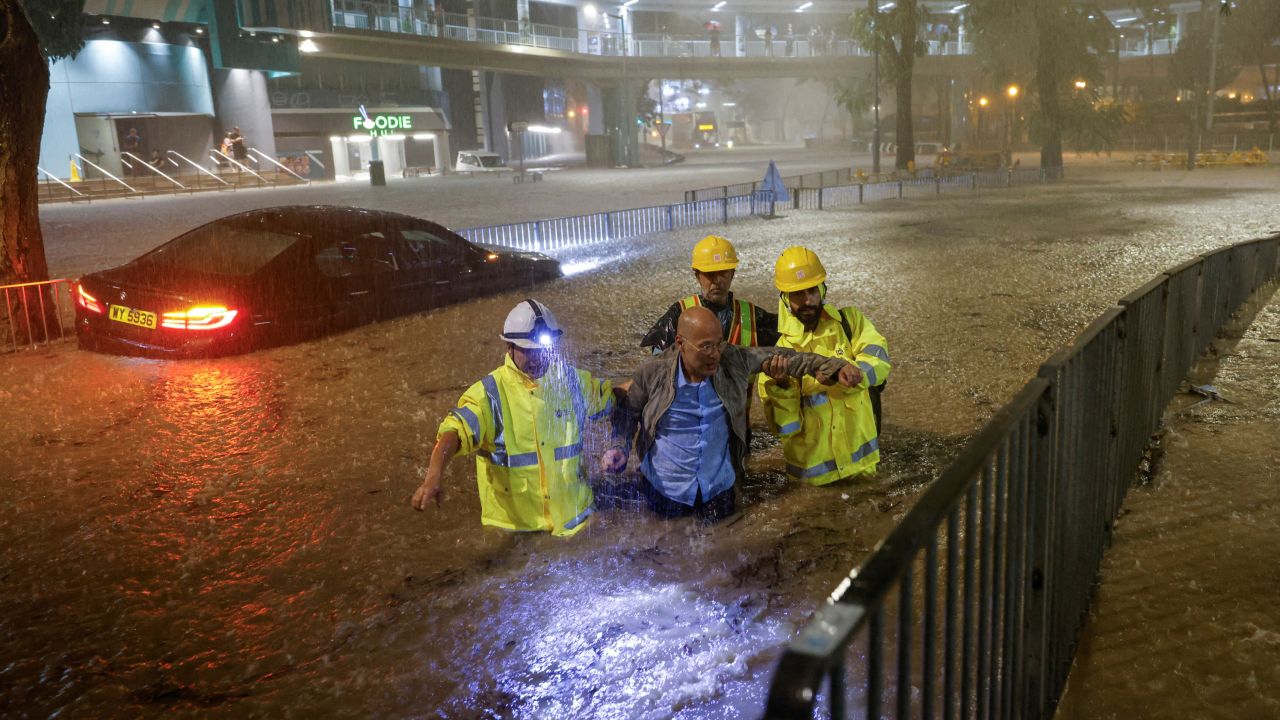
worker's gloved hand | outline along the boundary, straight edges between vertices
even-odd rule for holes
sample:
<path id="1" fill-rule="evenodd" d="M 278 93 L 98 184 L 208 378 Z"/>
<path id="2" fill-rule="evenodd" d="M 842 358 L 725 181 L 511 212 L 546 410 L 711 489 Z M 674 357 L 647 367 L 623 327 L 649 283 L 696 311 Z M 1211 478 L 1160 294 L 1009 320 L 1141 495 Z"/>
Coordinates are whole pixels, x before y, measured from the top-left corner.
<path id="1" fill-rule="evenodd" d="M 600 460 L 600 470 L 604 473 L 618 473 L 624 471 L 627 465 L 627 455 L 621 450 L 616 448 L 612 448 L 603 453 Z"/>

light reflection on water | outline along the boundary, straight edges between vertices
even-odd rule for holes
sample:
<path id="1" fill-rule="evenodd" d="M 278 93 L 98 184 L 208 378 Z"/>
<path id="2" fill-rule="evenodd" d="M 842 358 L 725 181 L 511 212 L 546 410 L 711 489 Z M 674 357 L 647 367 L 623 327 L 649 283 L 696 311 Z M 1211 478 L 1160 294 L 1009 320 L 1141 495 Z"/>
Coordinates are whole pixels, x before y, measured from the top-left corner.
<path id="1" fill-rule="evenodd" d="M 745 260 L 734 290 L 772 309 L 771 263 L 778 247 L 812 245 L 827 263 L 835 301 L 860 305 L 889 339 L 896 363 L 886 403 L 885 465 L 874 483 L 825 489 L 800 487 L 781 479 L 779 450 L 762 439 L 752 457 L 743 519 L 732 526 L 698 530 L 690 523 L 657 521 L 625 503 L 605 504 L 585 532 L 569 540 L 481 531 L 471 458 L 452 463 L 444 508 L 419 515 L 406 505 L 426 463 L 437 422 L 466 386 L 500 363 L 500 320 L 525 293 L 500 295 L 294 347 L 212 362 L 145 363 L 61 350 L 0 365 L 0 465 L 11 484 L 0 499 L 0 634 L 14 640 L 0 651 L 0 682 L 13 690 L 2 700 L 33 715 L 132 716 L 169 713 L 234 717 L 303 714 L 373 716 L 530 717 L 750 717 L 758 715 L 776 648 L 902 513 L 960 442 L 1035 372 L 1035 367 L 1120 295 L 1196 251 L 1227 240 L 1214 218 L 1256 212 L 1262 196 L 1209 197 L 1210 210 L 1183 210 L 1163 197 L 1133 200 L 1147 214 L 1132 219 L 1094 210 L 1113 190 L 1062 189 L 1061 201 L 1033 191 L 980 204 L 959 199 L 742 224 L 727 229 Z M 628 244 L 629 258 L 531 291 L 567 324 L 569 356 L 603 376 L 626 377 L 642 359 L 638 338 L 672 301 L 692 291 L 687 252 L 704 230 Z M 1055 231 L 1028 229 L 1017 213 L 1047 217 Z M 1262 220 L 1234 224 L 1230 240 L 1252 236 Z"/>

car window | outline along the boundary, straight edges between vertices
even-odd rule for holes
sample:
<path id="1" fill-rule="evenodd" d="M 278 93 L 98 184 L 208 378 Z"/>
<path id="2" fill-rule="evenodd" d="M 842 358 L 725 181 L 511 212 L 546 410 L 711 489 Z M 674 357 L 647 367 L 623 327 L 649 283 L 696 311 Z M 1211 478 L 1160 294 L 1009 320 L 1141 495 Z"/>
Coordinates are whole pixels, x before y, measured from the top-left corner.
<path id="1" fill-rule="evenodd" d="M 243 276 L 253 274 L 296 242 L 300 236 L 294 233 L 274 231 L 250 226 L 239 226 L 227 223 L 215 222 L 193 230 L 159 247 L 136 260 L 140 264 L 164 265 L 195 271 L 222 275 Z"/>
<path id="2" fill-rule="evenodd" d="M 460 162 L 467 164 L 477 164 L 473 155 L 467 154 L 463 154 L 460 158 Z"/>
<path id="3" fill-rule="evenodd" d="M 330 277 L 343 277 L 378 274 L 398 270 L 399 264 L 389 242 L 380 231 L 350 236 L 324 245 L 313 255 L 316 266 L 323 275 Z"/>
<path id="4" fill-rule="evenodd" d="M 413 266 L 429 267 L 465 266 L 471 253 L 469 246 L 452 238 L 444 237 L 420 228 L 407 228 L 400 231 L 406 247 L 406 262 Z"/>
<path id="5" fill-rule="evenodd" d="M 484 167 L 491 168 L 502 167 L 503 165 L 501 157 L 493 155 L 488 155 L 486 156 L 480 156 L 480 162 Z"/>

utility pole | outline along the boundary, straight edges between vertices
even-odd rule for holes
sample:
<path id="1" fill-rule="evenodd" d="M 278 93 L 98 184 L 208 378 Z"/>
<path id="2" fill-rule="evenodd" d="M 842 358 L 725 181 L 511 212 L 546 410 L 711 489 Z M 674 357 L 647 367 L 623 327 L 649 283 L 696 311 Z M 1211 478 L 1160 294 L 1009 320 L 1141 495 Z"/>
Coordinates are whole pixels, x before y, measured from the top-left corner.
<path id="1" fill-rule="evenodd" d="M 880 153 L 881 137 L 880 114 L 880 97 L 879 64 L 880 55 L 879 50 L 880 43 L 878 25 L 878 0 L 868 0 L 869 10 L 872 20 L 874 67 L 873 81 L 874 89 L 873 112 L 874 126 L 872 156 L 873 164 L 873 174 L 878 175 L 881 171 L 881 160 Z"/>
<path id="2" fill-rule="evenodd" d="M 1208 88 L 1209 95 L 1205 124 L 1206 131 L 1212 131 L 1214 118 L 1214 104 L 1216 96 L 1216 61 L 1221 12 L 1218 0 L 1209 0 L 1213 14 L 1213 24 L 1211 40 Z"/>

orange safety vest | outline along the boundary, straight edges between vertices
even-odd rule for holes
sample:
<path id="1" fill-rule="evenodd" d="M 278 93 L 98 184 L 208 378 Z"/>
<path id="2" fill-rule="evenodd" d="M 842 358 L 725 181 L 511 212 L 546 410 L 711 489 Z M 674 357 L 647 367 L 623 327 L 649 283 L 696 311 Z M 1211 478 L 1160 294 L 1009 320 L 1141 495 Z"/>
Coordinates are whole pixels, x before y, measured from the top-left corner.
<path id="1" fill-rule="evenodd" d="M 754 322 L 755 314 L 755 306 L 748 301 L 736 299 L 733 304 L 734 314 L 727 341 L 731 344 L 747 347 L 753 347 L 758 345 L 758 341 L 756 329 Z M 700 294 L 684 298 L 681 302 L 682 308 L 687 309 L 703 305 Z"/>

